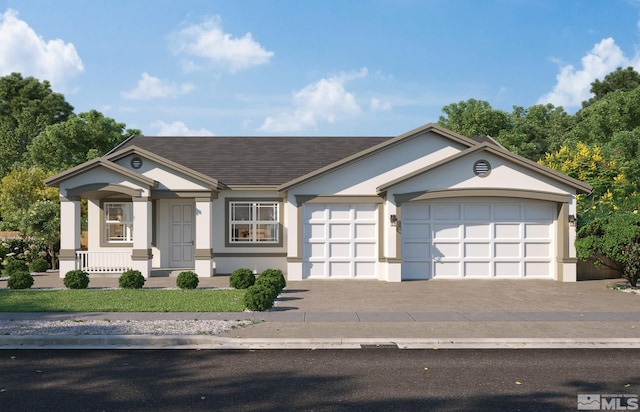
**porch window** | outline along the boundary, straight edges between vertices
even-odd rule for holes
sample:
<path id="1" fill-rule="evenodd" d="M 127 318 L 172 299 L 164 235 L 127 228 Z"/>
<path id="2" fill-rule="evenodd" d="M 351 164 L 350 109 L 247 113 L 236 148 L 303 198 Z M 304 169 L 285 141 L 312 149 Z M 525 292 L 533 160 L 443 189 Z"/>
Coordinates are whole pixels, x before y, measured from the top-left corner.
<path id="1" fill-rule="evenodd" d="M 230 219 L 229 224 L 229 242 L 237 244 L 246 243 L 279 243 L 279 209 L 278 202 L 261 202 L 235 201 L 229 203 L 229 215 Z"/>
<path id="2" fill-rule="evenodd" d="M 110 202 L 104 203 L 105 223 L 105 241 L 111 243 L 131 243 L 133 240 L 132 231 L 133 233 L 132 206 L 132 202 Z"/>

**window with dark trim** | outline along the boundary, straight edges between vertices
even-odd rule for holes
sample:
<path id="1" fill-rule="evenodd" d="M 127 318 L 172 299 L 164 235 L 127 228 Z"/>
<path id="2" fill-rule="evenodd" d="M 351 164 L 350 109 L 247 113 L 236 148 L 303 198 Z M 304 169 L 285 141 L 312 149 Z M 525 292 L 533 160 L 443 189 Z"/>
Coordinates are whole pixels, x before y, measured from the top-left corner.
<path id="1" fill-rule="evenodd" d="M 279 202 L 275 201 L 231 201 L 228 203 L 229 229 L 229 244 L 276 244 L 280 242 L 279 217 Z"/>

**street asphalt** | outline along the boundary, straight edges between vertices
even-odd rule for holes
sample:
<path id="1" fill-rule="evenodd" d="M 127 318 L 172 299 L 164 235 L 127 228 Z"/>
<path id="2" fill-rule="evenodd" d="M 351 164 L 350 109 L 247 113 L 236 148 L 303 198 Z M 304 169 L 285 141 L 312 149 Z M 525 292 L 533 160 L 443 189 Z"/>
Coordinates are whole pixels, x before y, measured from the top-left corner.
<path id="1" fill-rule="evenodd" d="M 168 313 L 162 312 L 126 313 L 0 313 L 0 320 L 32 320 L 57 321 L 67 319 L 179 320 L 209 319 L 230 320 L 248 319 L 257 320 L 254 324 L 214 336 L 89 335 L 85 336 L 5 335 L 0 335 L 0 348 L 178 348 L 223 349 L 246 348 L 274 349 L 281 348 L 359 348 L 373 345 L 406 348 L 510 348 L 609 347 L 640 348 L 640 296 L 610 288 L 617 284 L 625 284 L 621 279 L 565 283 L 548 280 L 438 280 L 391 283 L 377 281 L 337 280 L 289 281 L 273 310 L 265 312 L 217 313 Z M 34 288 L 63 288 L 62 281 L 56 272 L 35 276 Z M 212 278 L 201 278 L 199 288 L 229 288 L 229 276 L 216 276 Z M 144 288 L 175 287 L 175 277 L 148 278 Z M 117 277 L 91 278 L 90 288 L 117 287 Z M 0 288 L 6 288 L 6 281 L 0 281 Z"/>

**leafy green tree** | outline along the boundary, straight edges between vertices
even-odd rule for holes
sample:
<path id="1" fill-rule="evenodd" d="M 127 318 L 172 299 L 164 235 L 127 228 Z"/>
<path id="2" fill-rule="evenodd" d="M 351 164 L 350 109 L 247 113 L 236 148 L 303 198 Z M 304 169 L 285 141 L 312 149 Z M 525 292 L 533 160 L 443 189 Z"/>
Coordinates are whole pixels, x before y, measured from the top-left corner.
<path id="1" fill-rule="evenodd" d="M 48 81 L 40 81 L 32 77 L 23 78 L 18 72 L 0 78 L 0 176 L 4 176 L 13 166 L 17 162 L 23 161 L 29 145 L 42 130 L 48 125 L 65 121 L 73 111 L 73 106 L 67 103 L 63 95 L 53 92 Z"/>
<path id="2" fill-rule="evenodd" d="M 45 186 L 44 181 L 49 175 L 41 169 L 35 168 L 25 168 L 13 170 L 0 180 L 0 216 L 2 216 L 2 221 L 0 221 L 0 227 L 6 230 L 20 230 L 21 223 L 28 214 L 30 207 L 38 201 L 49 201 L 57 204 L 59 201 L 59 194 L 57 189 Z"/>
<path id="3" fill-rule="evenodd" d="M 451 104 L 442 108 L 443 115 L 439 117 L 438 124 L 462 135 L 471 137 L 480 136 L 484 137 L 489 136 L 494 137 L 498 136 L 501 131 L 512 128 L 509 114 L 503 111 L 493 109 L 488 102 L 474 99 L 469 100 Z"/>
<path id="4" fill-rule="evenodd" d="M 58 172 L 72 167 L 92 159 L 103 155 L 130 136 L 142 133 L 138 130 L 125 129 L 126 125 L 107 117 L 95 110 L 77 115 L 71 115 L 67 121 L 48 126 L 29 146 L 29 153 L 33 162 L 44 170 Z"/>
<path id="5" fill-rule="evenodd" d="M 559 150 L 565 139 L 566 134 L 571 128 L 573 124 L 572 117 L 561 107 L 556 107 L 551 104 L 535 105 L 526 109 L 522 107 L 514 106 L 511 116 L 512 129 L 502 129 L 495 139 L 501 144 L 511 151 L 534 161 L 541 159 L 546 153 Z"/>
<path id="6" fill-rule="evenodd" d="M 589 144 L 607 145 L 611 140 L 614 134 L 621 131 L 631 131 L 640 126 L 640 87 L 629 91 L 619 90 L 607 94 L 598 101 L 579 111 L 575 116 L 575 125 L 567 135 L 567 142 L 574 144 L 580 141 Z"/>
<path id="7" fill-rule="evenodd" d="M 59 249 L 58 245 L 60 240 L 60 208 L 59 203 L 49 200 L 39 200 L 30 205 L 25 215 L 24 213 L 18 227 L 20 233 L 24 236 L 32 240 L 36 240 L 40 242 L 44 245 L 52 263 L 52 268 L 56 269 L 56 253 Z"/>
<path id="8" fill-rule="evenodd" d="M 598 101 L 608 94 L 619 90 L 624 91 L 630 91 L 640 86 L 640 74 L 633 69 L 633 67 L 628 67 L 624 70 L 619 66 L 616 70 L 606 75 L 602 81 L 598 79 L 591 83 L 591 87 L 590 91 L 595 95 L 590 100 L 581 103 L 584 108 Z"/>

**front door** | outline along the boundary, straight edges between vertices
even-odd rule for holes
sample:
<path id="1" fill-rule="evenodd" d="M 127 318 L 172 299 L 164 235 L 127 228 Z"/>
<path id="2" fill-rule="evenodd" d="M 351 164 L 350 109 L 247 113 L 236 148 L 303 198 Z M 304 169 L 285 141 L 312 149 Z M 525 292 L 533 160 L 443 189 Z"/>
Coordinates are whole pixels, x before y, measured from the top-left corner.
<path id="1" fill-rule="evenodd" d="M 170 206 L 170 222 L 171 234 L 170 257 L 170 266 L 177 268 L 190 268 L 194 266 L 194 236 L 195 208 L 193 202 L 185 201 L 179 202 L 172 202 Z"/>

